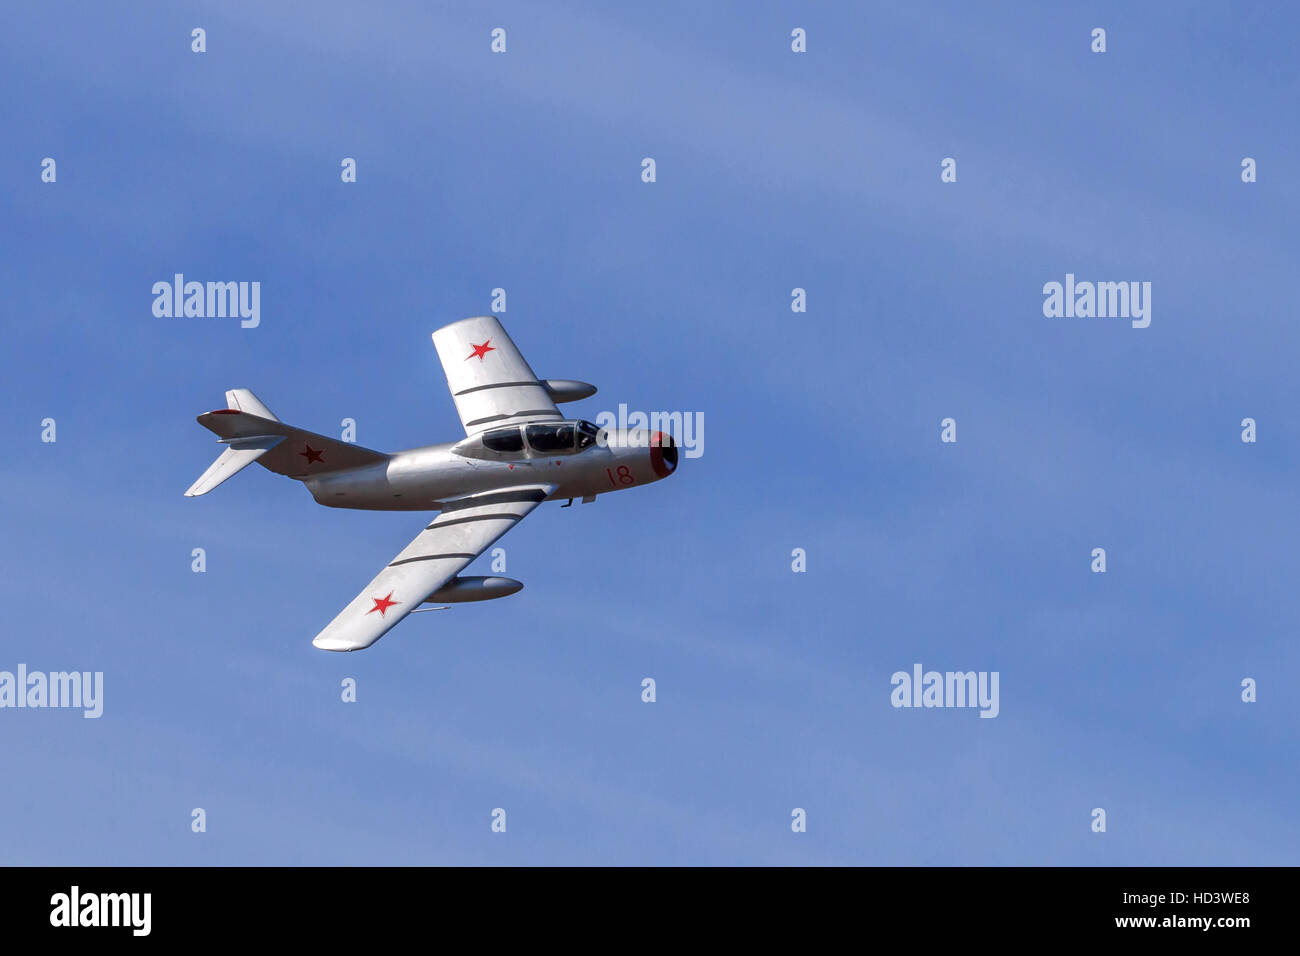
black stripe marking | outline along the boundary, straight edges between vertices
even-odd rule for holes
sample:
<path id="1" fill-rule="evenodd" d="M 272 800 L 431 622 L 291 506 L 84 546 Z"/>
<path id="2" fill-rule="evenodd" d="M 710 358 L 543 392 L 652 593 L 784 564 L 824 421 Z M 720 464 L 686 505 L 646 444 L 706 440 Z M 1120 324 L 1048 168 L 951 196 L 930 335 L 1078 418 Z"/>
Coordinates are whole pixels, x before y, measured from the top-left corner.
<path id="1" fill-rule="evenodd" d="M 505 519 L 510 520 L 519 520 L 520 515 L 505 513 L 496 513 L 460 518 L 456 518 L 449 520 L 437 520 L 433 523 L 427 526 L 425 530 L 430 530 L 458 524 L 487 520 Z"/>
<path id="2" fill-rule="evenodd" d="M 539 409 L 535 410 L 527 410 L 509 414 L 496 415 L 474 420 L 463 424 L 466 429 L 479 425 L 497 421 L 501 421 L 524 416 L 556 418 L 562 420 L 563 416 L 559 412 L 548 409 Z"/>
<path id="3" fill-rule="evenodd" d="M 392 562 L 388 567 L 393 567 L 404 564 L 421 561 L 442 559 L 459 558 L 473 559 L 478 555 L 470 553 L 443 553 L 441 554 L 433 554 L 408 558 Z"/>
<path id="4" fill-rule="evenodd" d="M 538 503 L 545 500 L 547 492 L 541 489 L 524 489 L 479 495 L 471 498 L 453 500 L 445 503 L 442 509 L 443 513 L 490 505 L 531 502 Z"/>
<path id="5" fill-rule="evenodd" d="M 516 381 L 510 382 L 494 383 L 471 387 L 454 393 L 453 397 L 457 397 L 479 391 L 489 389 L 508 387 L 525 387 L 529 386 L 541 388 L 545 389 L 538 381 Z"/>

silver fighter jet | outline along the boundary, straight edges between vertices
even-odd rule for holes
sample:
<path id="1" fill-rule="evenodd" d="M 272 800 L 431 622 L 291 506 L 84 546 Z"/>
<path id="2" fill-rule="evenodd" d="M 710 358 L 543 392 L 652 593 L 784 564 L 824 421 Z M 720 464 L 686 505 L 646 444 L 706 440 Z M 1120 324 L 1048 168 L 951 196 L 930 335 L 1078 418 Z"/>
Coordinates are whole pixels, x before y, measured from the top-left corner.
<path id="1" fill-rule="evenodd" d="M 226 449 L 186 493 L 190 496 L 204 495 L 255 461 L 273 472 L 301 481 L 320 504 L 336 508 L 433 511 L 439 514 L 314 638 L 314 646 L 335 652 L 368 648 L 419 606 L 491 599 L 517 592 L 523 584 L 505 577 L 458 577 L 458 573 L 545 500 L 580 498 L 587 503 L 600 494 L 648 484 L 674 473 L 679 452 L 671 435 L 636 429 L 601 429 L 587 421 L 565 419 L 556 405 L 592 396 L 597 388 L 579 381 L 539 380 L 494 316 L 463 318 L 431 335 L 467 437 L 459 441 L 385 454 L 284 424 L 246 388 L 226 392 L 228 407 L 199 415 L 196 421 L 218 435 Z"/>

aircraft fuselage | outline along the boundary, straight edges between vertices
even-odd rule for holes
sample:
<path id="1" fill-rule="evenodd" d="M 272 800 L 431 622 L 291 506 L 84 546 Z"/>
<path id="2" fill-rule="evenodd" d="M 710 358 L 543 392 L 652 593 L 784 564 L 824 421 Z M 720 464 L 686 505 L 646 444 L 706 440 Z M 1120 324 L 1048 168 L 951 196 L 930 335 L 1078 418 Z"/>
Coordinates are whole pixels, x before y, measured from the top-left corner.
<path id="1" fill-rule="evenodd" d="M 330 507 L 369 510 L 438 510 L 443 500 L 528 484 L 555 484 L 559 486 L 546 500 L 583 498 L 647 484 L 669 476 L 677 466 L 677 450 L 670 436 L 633 429 L 603 431 L 602 441 L 577 451 L 541 452 L 527 444 L 518 452 L 495 453 L 480 446 L 466 448 L 473 440 L 420 447 L 392 454 L 388 461 L 302 479 L 317 502 Z"/>

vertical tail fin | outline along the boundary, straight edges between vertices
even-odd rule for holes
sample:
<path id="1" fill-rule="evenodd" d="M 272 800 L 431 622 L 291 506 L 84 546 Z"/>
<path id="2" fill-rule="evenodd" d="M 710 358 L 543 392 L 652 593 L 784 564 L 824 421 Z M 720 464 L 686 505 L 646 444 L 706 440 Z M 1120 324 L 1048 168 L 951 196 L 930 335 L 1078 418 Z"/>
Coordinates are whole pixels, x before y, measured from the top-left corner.
<path id="1" fill-rule="evenodd" d="M 226 392 L 227 405 L 229 409 L 241 411 L 274 422 L 280 421 L 249 389 L 231 389 Z"/>
<path id="2" fill-rule="evenodd" d="M 185 494 L 195 497 L 209 492 L 255 461 L 272 472 L 303 480 L 318 474 L 385 462 L 389 456 L 363 447 L 284 424 L 248 389 L 231 389 L 226 392 L 228 407 L 199 415 L 196 421 L 216 434 L 227 448 Z"/>

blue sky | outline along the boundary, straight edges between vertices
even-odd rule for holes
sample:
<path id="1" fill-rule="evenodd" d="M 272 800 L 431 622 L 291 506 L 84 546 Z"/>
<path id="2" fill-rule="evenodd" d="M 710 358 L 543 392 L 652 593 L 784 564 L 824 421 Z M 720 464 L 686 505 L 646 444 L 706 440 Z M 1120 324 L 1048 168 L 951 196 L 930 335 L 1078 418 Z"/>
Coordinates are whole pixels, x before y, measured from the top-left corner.
<path id="1" fill-rule="evenodd" d="M 1 710 L 0 862 L 15 864 L 1295 864 L 1297 856 L 1297 508 L 1296 125 L 1295 11 L 1287 6 L 952 4 L 487 5 L 235 3 L 47 4 L 13 10 L 0 42 L 7 419 L 0 669 L 104 671 L 104 713 Z M 428 333 L 451 320 L 488 311 L 493 287 L 509 293 L 504 323 L 538 374 L 599 384 L 575 415 L 628 407 L 704 413 L 705 451 L 664 482 L 567 510 L 544 506 L 503 541 L 520 595 L 408 620 L 366 653 L 323 654 L 309 641 L 420 528 L 418 516 L 323 510 L 295 483 L 254 468 L 203 499 L 181 496 L 218 450 L 193 417 L 250 387 L 286 422 L 334 435 L 352 417 L 360 444 L 387 451 L 457 438 L 459 427 Z M 153 316 L 151 285 L 173 275 L 261 282 L 261 323 Z M 1000 672 L 1000 714 L 890 707 L 891 673 L 925 668 Z M 1152 282 L 1152 323 L 1043 317 L 1042 288 L 1065 277 Z M 342 157 L 357 158 L 358 183 L 340 183 Z M 957 419 L 957 444 L 939 442 L 940 419 Z M 1108 573 L 1089 573 L 1092 548 L 1107 549 Z M 342 678 L 357 679 L 358 703 L 339 702 Z M 790 52 L 792 28 L 808 30 L 808 53 Z M 791 288 L 807 289 L 808 312 L 791 313 Z M 488 52 L 496 26 L 507 29 L 508 53 Z M 1244 156 L 1257 159 L 1259 182 L 1240 182 Z M 1258 703 L 1240 701 L 1242 678 L 1258 680 Z M 189 52 L 194 26 L 207 29 L 207 53 Z M 939 161 L 951 155 L 959 181 L 940 183 Z M 1239 441 L 1245 416 L 1258 421 L 1258 443 Z M 39 181 L 44 156 L 57 159 L 57 183 Z M 193 547 L 207 549 L 207 573 L 190 572 Z M 193 807 L 207 811 L 208 833 L 190 832 Z M 1092 808 L 1107 809 L 1107 833 L 1090 831 Z M 1108 30 L 1105 55 L 1088 49 L 1096 26 Z M 808 832 L 791 833 L 793 807 L 807 810 Z M 57 420 L 57 443 L 39 441 L 43 418 Z M 808 572 L 791 573 L 794 547 L 807 549 Z M 644 156 L 657 160 L 657 183 L 639 179 Z M 507 809 L 507 833 L 489 831 L 495 807 Z M 657 680 L 658 702 L 640 701 L 645 676 Z"/>

